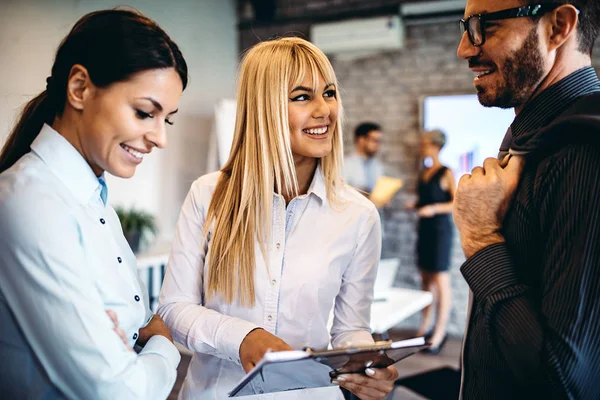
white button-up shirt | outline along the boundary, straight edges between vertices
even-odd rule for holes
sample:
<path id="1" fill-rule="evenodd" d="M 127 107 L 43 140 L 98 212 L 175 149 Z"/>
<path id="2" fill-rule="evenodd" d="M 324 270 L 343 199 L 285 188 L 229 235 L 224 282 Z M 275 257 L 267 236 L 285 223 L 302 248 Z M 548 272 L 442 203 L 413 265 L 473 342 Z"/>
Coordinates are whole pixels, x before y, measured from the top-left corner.
<path id="1" fill-rule="evenodd" d="M 0 398 L 58 399 L 165 399 L 173 386 L 180 357 L 176 347 L 163 336 L 153 336 L 139 354 L 127 350 L 121 339 L 113 330 L 113 323 L 105 312 L 109 309 L 117 314 L 120 327 L 127 333 L 131 347 L 135 344 L 139 330 L 152 316 L 144 287 L 137 274 L 135 257 L 124 238 L 117 215 L 111 207 L 105 204 L 106 189 L 79 153 L 69 142 L 46 124 L 31 146 L 32 151 L 24 156 L 12 167 L 0 175 Z"/>
<path id="2" fill-rule="evenodd" d="M 293 199 L 287 207 L 282 196 L 273 194 L 272 242 L 265 245 L 269 271 L 256 242 L 256 255 L 255 281 L 256 301 L 253 308 L 244 308 L 237 303 L 227 304 L 218 295 L 209 301 L 205 300 L 207 268 L 205 261 L 210 254 L 210 242 L 205 243 L 203 233 L 206 215 L 220 173 L 207 174 L 194 182 L 182 208 L 160 298 L 159 313 L 171 329 L 175 339 L 195 352 L 180 396 L 184 399 L 225 399 L 228 393 L 245 374 L 239 359 L 239 348 L 246 335 L 255 328 L 260 327 L 281 338 L 295 349 L 309 348 L 326 349 L 330 341 L 334 347 L 372 343 L 369 327 L 374 282 L 381 251 L 381 231 L 379 215 L 371 202 L 352 188 L 344 186 L 341 192 L 342 204 L 337 209 L 328 202 L 322 173 L 318 167 L 307 194 Z M 328 387 L 275 394 L 276 399 L 318 398 L 343 398 L 338 387 Z M 335 302 L 332 332 L 327 329 L 328 317 Z M 274 396 L 264 394 L 256 397 L 270 399 Z"/>

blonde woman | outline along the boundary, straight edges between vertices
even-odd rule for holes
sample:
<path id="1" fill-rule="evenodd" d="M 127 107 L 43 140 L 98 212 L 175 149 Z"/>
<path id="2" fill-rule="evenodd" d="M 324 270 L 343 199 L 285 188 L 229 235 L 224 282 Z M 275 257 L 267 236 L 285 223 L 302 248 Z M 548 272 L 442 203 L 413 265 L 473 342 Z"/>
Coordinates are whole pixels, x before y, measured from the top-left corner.
<path id="1" fill-rule="evenodd" d="M 410 207 L 417 210 L 419 216 L 417 249 L 418 265 L 422 280 L 423 289 L 434 293 L 436 298 L 435 306 L 436 320 L 432 328 L 432 306 L 426 307 L 423 311 L 422 323 L 415 336 L 428 336 L 431 344 L 430 348 L 424 352 L 436 355 L 442 350 L 447 338 L 446 330 L 451 304 L 450 262 L 454 229 L 452 219 L 453 202 L 456 184 L 452 170 L 443 165 L 440 160 L 439 155 L 446 142 L 446 135 L 440 130 L 422 132 L 420 143 L 420 155 L 424 161 L 428 160 L 426 168 L 420 173 L 418 185 L 418 202 Z"/>
<path id="2" fill-rule="evenodd" d="M 187 399 L 222 399 L 267 351 L 328 347 L 330 339 L 334 347 L 373 342 L 369 330 L 370 309 L 373 298 L 373 287 L 381 249 L 381 233 L 378 213 L 372 203 L 353 189 L 344 185 L 341 176 L 342 153 L 341 110 L 336 78 L 330 63 L 322 52 L 307 41 L 297 38 L 282 38 L 255 45 L 244 58 L 239 77 L 237 116 L 234 139 L 229 160 L 220 172 L 203 176 L 193 183 L 182 209 L 160 299 L 159 313 L 171 329 L 174 339 L 194 352 L 180 398 Z M 380 399 L 393 390 L 393 382 L 398 376 L 396 368 L 369 370 L 367 375 L 346 375 L 335 382 L 364 399 Z M 307 397 L 333 399 L 344 397 L 337 387 L 278 393 L 276 399 L 294 399 Z M 334 321 L 330 333 L 327 328 L 328 317 L 334 303 Z"/>

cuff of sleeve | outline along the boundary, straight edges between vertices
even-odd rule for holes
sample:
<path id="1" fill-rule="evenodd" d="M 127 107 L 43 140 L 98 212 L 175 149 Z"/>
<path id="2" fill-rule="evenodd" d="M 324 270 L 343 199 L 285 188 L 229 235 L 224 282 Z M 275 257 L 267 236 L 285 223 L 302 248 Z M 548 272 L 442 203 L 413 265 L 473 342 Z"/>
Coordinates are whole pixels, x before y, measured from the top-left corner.
<path id="1" fill-rule="evenodd" d="M 374 340 L 372 334 L 367 331 L 354 331 L 343 334 L 336 338 L 332 343 L 332 348 L 341 348 L 354 347 L 365 346 L 373 344 Z"/>
<path id="2" fill-rule="evenodd" d="M 471 257 L 461 266 L 460 270 L 476 299 L 484 299 L 499 291 L 520 283 L 505 243 L 497 243 L 484 248 Z"/>
<path id="3" fill-rule="evenodd" d="M 239 355 L 241 343 L 250 332 L 260 327 L 253 323 L 237 318 L 230 318 L 230 322 L 221 327 L 218 343 L 218 348 L 223 355 L 229 360 L 237 363 L 241 365 L 240 355 Z"/>
<path id="4" fill-rule="evenodd" d="M 181 359 L 181 356 L 178 350 L 172 342 L 165 337 L 159 335 L 155 335 L 150 338 L 139 355 L 148 354 L 156 354 L 165 358 L 172 367 L 176 369 Z"/>

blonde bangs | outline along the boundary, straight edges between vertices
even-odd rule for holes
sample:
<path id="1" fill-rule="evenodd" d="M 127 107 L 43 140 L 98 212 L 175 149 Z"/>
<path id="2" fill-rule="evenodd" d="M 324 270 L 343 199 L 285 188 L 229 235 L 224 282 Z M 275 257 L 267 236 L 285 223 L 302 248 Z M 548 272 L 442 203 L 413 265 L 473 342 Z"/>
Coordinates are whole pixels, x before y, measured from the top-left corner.
<path id="1" fill-rule="evenodd" d="M 313 91 L 317 90 L 317 84 L 319 77 L 323 77 L 326 84 L 334 84 L 337 88 L 337 80 L 331 64 L 325 55 L 312 44 L 307 42 L 300 44 L 296 44 L 294 50 L 291 55 L 289 64 L 290 68 L 290 77 L 292 77 L 288 86 L 288 91 L 293 88 L 302 84 L 306 76 L 310 77 L 313 84 L 312 87 Z"/>
<path id="2" fill-rule="evenodd" d="M 243 305 L 252 307 L 255 302 L 254 282 L 256 261 L 255 241 L 258 240 L 265 263 L 269 267 L 265 245 L 271 242 L 271 225 L 273 209 L 273 192 L 297 197 L 298 189 L 292 150 L 288 111 L 289 94 L 292 88 L 302 84 L 306 77 L 311 77 L 314 92 L 321 76 L 327 84 L 334 84 L 338 93 L 339 112 L 335 130 L 332 134 L 333 145 L 332 152 L 320 161 L 327 189 L 328 200 L 333 204 L 338 204 L 338 196 L 342 181 L 341 175 L 343 150 L 341 124 L 342 106 L 339 97 L 339 87 L 331 64 L 325 55 L 314 45 L 302 39 L 290 37 L 260 43 L 249 50 L 242 61 L 238 77 L 237 110 L 234 137 L 229 158 L 224 167 L 208 209 L 205 228 L 206 238 L 210 227 L 214 228 L 207 263 L 208 268 L 206 300 L 217 294 L 230 304 L 237 300 Z"/>
<path id="3" fill-rule="evenodd" d="M 321 76 L 326 83 L 335 85 L 339 110 L 336 128 L 332 135 L 332 152 L 320 160 L 321 169 L 326 183 L 328 199 L 334 207 L 342 204 L 338 194 L 342 184 L 343 154 L 343 138 L 342 134 L 343 108 L 340 96 L 340 88 L 334 70 L 327 56 L 319 49 L 311 43 L 299 38 L 284 38 L 292 43 L 293 47 L 288 64 L 290 69 L 290 82 L 288 90 L 301 85 L 307 76 L 311 79 L 313 92 L 317 92 L 317 84 Z"/>

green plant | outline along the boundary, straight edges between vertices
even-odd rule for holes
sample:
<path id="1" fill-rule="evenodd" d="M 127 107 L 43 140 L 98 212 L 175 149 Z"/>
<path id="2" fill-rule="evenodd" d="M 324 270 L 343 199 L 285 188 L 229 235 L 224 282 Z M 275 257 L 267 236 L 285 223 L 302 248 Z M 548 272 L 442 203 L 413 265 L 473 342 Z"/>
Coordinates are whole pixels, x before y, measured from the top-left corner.
<path id="1" fill-rule="evenodd" d="M 122 227 L 123 233 L 133 251 L 137 252 L 139 248 L 140 239 L 150 233 L 154 235 L 157 231 L 157 228 L 154 216 L 150 213 L 132 208 L 127 210 L 121 207 L 116 207 L 115 210 L 119 218 Z"/>

